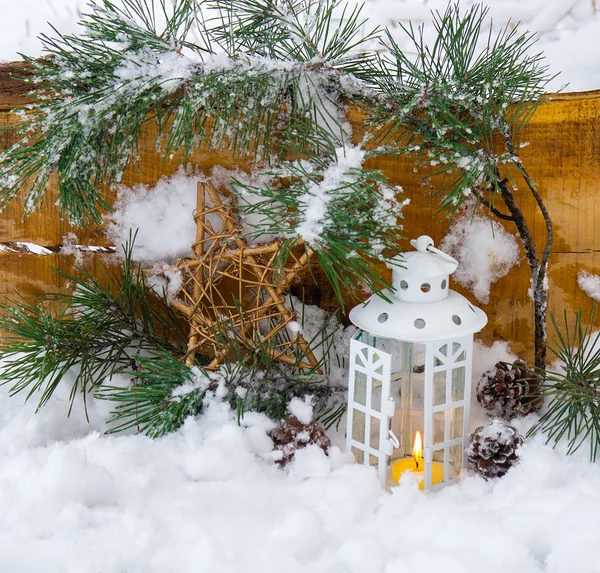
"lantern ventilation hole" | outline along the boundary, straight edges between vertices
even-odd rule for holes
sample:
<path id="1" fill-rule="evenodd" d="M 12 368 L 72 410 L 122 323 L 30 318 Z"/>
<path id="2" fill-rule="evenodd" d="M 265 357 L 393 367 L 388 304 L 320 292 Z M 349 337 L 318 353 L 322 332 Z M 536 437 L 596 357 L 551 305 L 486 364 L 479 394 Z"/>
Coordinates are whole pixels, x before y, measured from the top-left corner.
<path id="1" fill-rule="evenodd" d="M 453 315 L 452 318 L 453 322 L 457 325 L 461 325 L 462 321 L 460 317 L 457 315 Z"/>
<path id="2" fill-rule="evenodd" d="M 378 322 L 381 323 L 385 323 L 388 319 L 388 313 L 384 313 L 386 312 L 382 313 L 378 316 Z"/>
<path id="3" fill-rule="evenodd" d="M 371 301 L 370 299 L 368 300 L 367 301 L 363 303 L 363 308 L 364 308 L 369 305 L 369 304 Z"/>
<path id="4" fill-rule="evenodd" d="M 408 285 L 407 281 L 403 280 L 400 282 L 400 286 L 402 290 L 407 290 L 409 285 Z"/>
<path id="5" fill-rule="evenodd" d="M 441 284 L 441 288 L 444 289 L 446 288 L 447 284 L 447 283 L 446 279 L 444 279 Z"/>
<path id="6" fill-rule="evenodd" d="M 414 325 L 417 329 L 421 329 L 425 328 L 426 324 L 425 320 L 419 318 L 414 321 Z"/>
<path id="7" fill-rule="evenodd" d="M 476 313 L 475 309 L 470 305 L 469 304 L 469 308 L 473 311 L 471 312 Z"/>
<path id="8" fill-rule="evenodd" d="M 431 285 L 428 283 L 423 283 L 420 288 L 422 292 L 426 293 L 430 291 L 431 289 Z"/>

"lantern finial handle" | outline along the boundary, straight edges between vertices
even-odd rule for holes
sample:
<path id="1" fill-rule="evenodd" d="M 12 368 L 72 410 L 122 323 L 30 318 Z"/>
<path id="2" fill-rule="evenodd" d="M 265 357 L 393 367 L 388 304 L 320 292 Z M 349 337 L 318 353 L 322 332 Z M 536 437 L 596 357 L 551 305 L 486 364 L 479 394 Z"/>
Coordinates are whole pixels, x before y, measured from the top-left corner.
<path id="1" fill-rule="evenodd" d="M 426 235 L 423 235 L 418 238 L 411 240 L 410 243 L 416 250 L 422 253 L 430 252 L 437 255 L 444 260 L 458 266 L 458 261 L 446 253 L 435 247 L 434 246 L 434 242 L 432 238 Z"/>
<path id="2" fill-rule="evenodd" d="M 429 249 L 429 248 L 434 246 L 434 242 L 432 238 L 426 235 L 422 235 L 416 239 L 410 240 L 410 244 L 418 251 L 422 253 L 426 253 Z"/>

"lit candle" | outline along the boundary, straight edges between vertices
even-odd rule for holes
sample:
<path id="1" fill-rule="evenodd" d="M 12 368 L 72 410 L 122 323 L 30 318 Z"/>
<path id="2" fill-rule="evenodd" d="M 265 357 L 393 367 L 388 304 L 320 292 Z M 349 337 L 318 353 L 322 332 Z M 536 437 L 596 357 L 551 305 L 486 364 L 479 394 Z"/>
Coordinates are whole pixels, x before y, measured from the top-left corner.
<path id="1" fill-rule="evenodd" d="M 419 490 L 424 488 L 424 461 L 422 455 L 422 441 L 420 433 L 417 430 L 413 450 L 413 457 L 398 460 L 392 464 L 391 475 L 392 482 L 397 484 L 404 472 L 409 472 L 414 473 L 418 481 Z M 432 486 L 443 481 L 444 475 L 443 465 L 437 462 L 432 462 Z"/>

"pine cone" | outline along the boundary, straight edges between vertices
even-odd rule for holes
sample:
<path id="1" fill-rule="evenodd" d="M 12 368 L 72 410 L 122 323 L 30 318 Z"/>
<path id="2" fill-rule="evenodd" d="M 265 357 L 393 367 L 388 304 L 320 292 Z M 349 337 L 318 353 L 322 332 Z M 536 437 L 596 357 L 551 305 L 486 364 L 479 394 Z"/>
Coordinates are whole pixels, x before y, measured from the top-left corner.
<path id="1" fill-rule="evenodd" d="M 268 433 L 274 443 L 274 450 L 283 452 L 281 458 L 277 460 L 278 464 L 283 467 L 293 460 L 296 450 L 303 448 L 310 444 L 318 445 L 326 454 L 331 444 L 330 440 L 326 434 L 324 426 L 318 422 L 312 421 L 306 425 L 300 422 L 297 417 L 291 416 L 287 422 L 283 422 L 277 427 Z"/>
<path id="2" fill-rule="evenodd" d="M 543 403 L 543 397 L 539 392 L 541 380 L 539 376 L 528 368 L 525 362 L 518 359 L 512 366 L 506 362 L 498 362 L 494 368 L 485 372 L 478 383 L 476 393 L 479 404 L 489 412 L 491 416 L 502 418 L 508 420 L 518 416 L 524 416 L 538 411 Z"/>
<path id="3" fill-rule="evenodd" d="M 523 442 L 523 438 L 514 427 L 501 420 L 495 420 L 487 426 L 480 426 L 470 435 L 470 444 L 467 450 L 469 468 L 487 479 L 504 476 L 507 472 L 518 459 L 516 450 Z"/>

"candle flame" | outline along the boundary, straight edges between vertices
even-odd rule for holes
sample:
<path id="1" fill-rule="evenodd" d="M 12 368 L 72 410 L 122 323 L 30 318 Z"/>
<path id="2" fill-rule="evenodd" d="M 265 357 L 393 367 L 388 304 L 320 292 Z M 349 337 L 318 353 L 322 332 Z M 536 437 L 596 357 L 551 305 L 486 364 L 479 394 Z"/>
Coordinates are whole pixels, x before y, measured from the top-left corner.
<path id="1" fill-rule="evenodd" d="M 419 470 L 419 461 L 422 460 L 422 440 L 421 435 L 419 431 L 417 431 L 415 436 L 415 440 L 413 450 L 413 457 L 415 461 L 416 467 Z"/>

